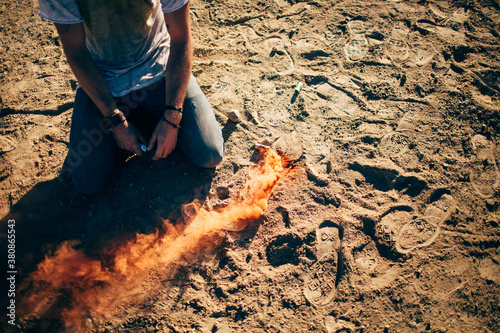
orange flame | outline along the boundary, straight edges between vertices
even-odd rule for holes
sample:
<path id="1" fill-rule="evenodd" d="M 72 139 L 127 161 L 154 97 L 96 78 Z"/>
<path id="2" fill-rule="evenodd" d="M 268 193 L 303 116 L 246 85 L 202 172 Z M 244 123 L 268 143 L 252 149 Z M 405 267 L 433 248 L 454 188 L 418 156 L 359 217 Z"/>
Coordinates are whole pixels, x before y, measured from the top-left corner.
<path id="1" fill-rule="evenodd" d="M 27 306 L 36 313 L 46 311 L 46 305 L 51 296 L 63 290 L 70 293 L 71 303 L 61 313 L 67 331 L 76 332 L 83 329 L 86 318 L 110 318 L 110 310 L 121 304 L 125 299 L 129 300 L 142 294 L 144 281 L 153 270 L 164 277 L 171 275 L 176 266 L 199 249 L 202 239 L 212 233 L 224 230 L 237 231 L 244 229 L 247 222 L 260 217 L 266 208 L 272 190 L 284 170 L 281 157 L 274 150 L 265 150 L 261 162 L 251 170 L 252 174 L 237 198 L 237 202 L 218 211 L 212 211 L 202 208 L 197 208 L 194 203 L 187 205 L 186 210 L 194 211 L 189 224 L 183 229 L 164 221 L 164 233 L 157 232 L 153 234 L 137 234 L 135 239 L 128 241 L 113 252 L 114 258 L 111 267 L 103 267 L 101 261 L 89 258 L 83 251 L 74 249 L 75 241 L 63 242 L 52 257 L 46 257 L 29 279 L 33 289 L 26 301 Z"/>

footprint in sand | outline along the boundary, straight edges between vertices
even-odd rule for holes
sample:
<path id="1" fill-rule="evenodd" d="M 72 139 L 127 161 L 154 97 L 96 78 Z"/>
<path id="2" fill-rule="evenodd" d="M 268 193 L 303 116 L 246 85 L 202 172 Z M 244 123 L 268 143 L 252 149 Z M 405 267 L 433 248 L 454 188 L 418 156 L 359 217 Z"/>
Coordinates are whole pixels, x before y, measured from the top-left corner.
<path id="1" fill-rule="evenodd" d="M 437 53 L 434 49 L 434 47 L 432 43 L 426 42 L 418 42 L 413 44 L 412 50 L 415 55 L 415 64 L 420 67 L 425 65 L 429 63 L 436 55 Z"/>
<path id="2" fill-rule="evenodd" d="M 284 42 L 280 36 L 273 36 L 268 38 L 260 38 L 249 43 L 247 43 L 248 51 L 252 53 L 251 63 L 256 64 L 257 68 L 264 70 L 268 70 L 270 69 L 280 75 L 284 75 L 292 73 L 294 69 L 294 62 L 287 49 L 289 42 Z"/>
<path id="3" fill-rule="evenodd" d="M 388 158 L 400 166 L 408 170 L 412 170 L 418 168 L 419 160 L 417 155 L 410 149 L 410 145 L 414 142 L 413 131 L 394 131 L 384 135 L 380 141 L 378 148 L 380 153 L 383 157 Z"/>
<path id="4" fill-rule="evenodd" d="M 383 157 L 389 158 L 401 155 L 408 151 L 411 139 L 409 133 L 399 132 L 393 131 L 383 136 L 378 147 L 380 152 Z"/>
<path id="5" fill-rule="evenodd" d="M 306 298 L 310 303 L 316 306 L 322 306 L 326 305 L 332 300 L 336 293 L 336 284 L 337 274 L 339 270 L 339 254 L 341 243 L 342 234 L 341 227 L 332 221 L 325 221 L 316 229 L 317 245 L 317 255 L 318 261 L 310 267 L 311 272 L 305 277 L 303 291 Z"/>
<path id="6" fill-rule="evenodd" d="M 453 29 L 454 30 L 458 31 L 462 28 L 464 23 L 469 19 L 470 14 L 468 10 L 464 8 L 459 8 L 454 12 L 450 18 L 445 21 L 444 25 Z"/>
<path id="7" fill-rule="evenodd" d="M 411 219 L 411 214 L 410 214 L 413 210 L 410 206 L 403 205 L 393 207 L 383 214 L 380 220 L 376 225 L 375 232 L 375 236 L 379 244 L 382 245 L 391 250 L 395 248 L 396 243 L 399 233 L 399 231 L 402 227 L 404 222 Z"/>
<path id="8" fill-rule="evenodd" d="M 8 137 L 4 136 L 1 136 L 3 137 L 0 137 L 0 154 L 6 153 L 16 149 L 17 145 L 15 141 Z"/>
<path id="9" fill-rule="evenodd" d="M 407 59 L 409 55 L 409 46 L 407 41 L 409 32 L 407 28 L 401 25 L 396 25 L 393 29 L 390 36 L 386 46 L 386 55 L 393 61 L 403 61 Z"/>
<path id="10" fill-rule="evenodd" d="M 439 234 L 441 225 L 444 221 L 448 220 L 455 211 L 457 207 L 457 204 L 454 198 L 445 190 L 438 190 L 431 195 L 428 205 L 424 213 L 424 215 L 406 223 L 399 232 L 396 242 L 396 250 L 400 253 L 407 253 L 415 249 L 429 246 L 433 243 Z"/>
<path id="11" fill-rule="evenodd" d="M 275 37 L 271 37 L 264 42 L 264 49 L 268 55 L 271 67 L 279 74 L 282 75 L 290 74 L 294 69 L 294 63 L 287 50 L 281 38 Z"/>
<path id="12" fill-rule="evenodd" d="M 338 26 L 334 25 L 330 25 L 329 27 L 328 25 L 328 30 L 324 32 L 325 38 L 325 39 L 333 44 L 336 44 L 341 42 L 343 38 L 343 33 L 341 29 Z"/>
<path id="13" fill-rule="evenodd" d="M 409 206 L 403 205 L 392 207 L 389 211 L 385 213 L 377 224 L 375 230 L 375 236 L 379 244 L 392 251 L 402 254 L 408 253 L 415 249 L 426 247 L 432 244 L 439 234 L 442 223 L 450 218 L 457 208 L 456 200 L 451 196 L 447 190 L 436 190 L 430 197 L 429 202 L 423 216 L 413 215 L 413 209 Z"/>
<path id="14" fill-rule="evenodd" d="M 377 249 L 376 244 L 372 241 L 366 245 L 362 250 L 355 255 L 355 263 L 361 270 L 366 271 L 371 271 L 377 266 L 379 253 Z"/>
<path id="15" fill-rule="evenodd" d="M 260 113 L 259 118 L 260 122 L 270 125 L 274 127 L 279 127 L 285 124 L 291 119 L 291 115 L 289 111 L 285 109 L 281 108 L 271 110 Z"/>
<path id="16" fill-rule="evenodd" d="M 348 30 L 350 39 L 344 48 L 345 55 L 347 60 L 354 62 L 358 61 L 362 59 L 366 56 L 368 48 L 368 42 L 365 35 L 366 29 L 364 22 L 359 20 L 355 20 L 348 23 Z"/>
<path id="17" fill-rule="evenodd" d="M 483 136 L 478 134 L 471 138 L 471 143 L 475 154 L 470 166 L 470 180 L 473 186 L 479 195 L 485 198 L 491 198 L 499 188 L 500 184 L 500 174 L 495 160 L 494 151 L 495 147 L 493 143 Z"/>
<path id="18" fill-rule="evenodd" d="M 452 44 L 458 43 L 460 45 L 466 43 L 466 37 L 464 33 L 451 28 L 442 26 L 432 21 L 426 19 L 422 19 L 417 21 L 415 25 L 416 30 L 417 30 L 422 34 L 426 35 L 427 34 L 434 34 L 440 39 Z"/>

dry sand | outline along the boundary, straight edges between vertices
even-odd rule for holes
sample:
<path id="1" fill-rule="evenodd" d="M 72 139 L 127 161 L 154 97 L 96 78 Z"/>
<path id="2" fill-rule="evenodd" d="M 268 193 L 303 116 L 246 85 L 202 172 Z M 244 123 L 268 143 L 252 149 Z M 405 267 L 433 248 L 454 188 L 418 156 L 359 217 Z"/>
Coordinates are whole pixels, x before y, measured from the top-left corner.
<path id="1" fill-rule="evenodd" d="M 76 84 L 64 57 L 53 25 L 38 18 L 38 2 L 13 0 L 1 2 L 0 141 L 0 191 L 2 268 L 7 258 L 7 219 L 16 220 L 17 288 L 47 255 L 52 255 L 63 241 L 78 240 L 82 251 L 106 264 L 110 259 L 105 252 L 115 241 L 132 239 L 136 233 L 152 234 L 166 218 L 175 221 L 182 219 L 182 205 L 197 199 L 213 210 L 230 205 L 242 187 L 255 160 L 254 142 L 266 140 L 298 160 L 296 168 L 277 183 L 264 215 L 239 232 L 227 232 L 211 251 L 178 268 L 173 279 L 163 281 L 160 288 L 145 288 L 139 298 L 128 299 L 106 319 L 88 315 L 83 331 L 111 332 L 499 332 L 500 260 L 499 198 L 500 182 L 499 102 L 500 82 L 500 3 L 496 0 L 423 1 L 373 0 L 318 1 L 272 0 L 248 1 L 192 0 L 191 5 L 195 50 L 194 73 L 213 106 L 226 140 L 226 157 L 215 170 L 197 170 L 180 152 L 156 163 L 145 157 L 120 162 L 106 190 L 95 196 L 79 196 L 62 168 L 67 152 L 72 106 Z M 4 332 L 63 332 L 59 312 L 71 301 L 62 289 L 50 306 L 29 315 L 17 311 L 16 326 L 8 325 L 2 313 L 1 326 Z M 242 119 L 236 124 L 227 118 L 232 108 L 239 111 Z M 303 82 L 303 89 L 291 102 L 297 82 Z M 7 290 L 4 280 L 1 299 L 5 310 Z M 149 280 L 164 280 L 152 270 Z M 17 302 L 26 294 L 19 290 Z"/>

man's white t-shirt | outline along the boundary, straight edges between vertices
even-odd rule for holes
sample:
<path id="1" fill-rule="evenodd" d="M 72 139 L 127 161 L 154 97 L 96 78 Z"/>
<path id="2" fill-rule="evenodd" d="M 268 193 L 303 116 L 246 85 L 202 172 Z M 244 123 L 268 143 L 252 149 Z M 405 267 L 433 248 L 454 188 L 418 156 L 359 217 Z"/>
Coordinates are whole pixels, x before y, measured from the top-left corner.
<path id="1" fill-rule="evenodd" d="M 86 45 L 92 57 L 104 76 L 114 97 L 123 96 L 130 92 L 150 85 L 161 79 L 164 75 L 170 48 L 170 38 L 164 22 L 163 13 L 173 12 L 186 4 L 189 0 L 39 0 L 40 12 L 41 17 L 55 23 L 68 24 L 84 22 L 86 37 Z"/>

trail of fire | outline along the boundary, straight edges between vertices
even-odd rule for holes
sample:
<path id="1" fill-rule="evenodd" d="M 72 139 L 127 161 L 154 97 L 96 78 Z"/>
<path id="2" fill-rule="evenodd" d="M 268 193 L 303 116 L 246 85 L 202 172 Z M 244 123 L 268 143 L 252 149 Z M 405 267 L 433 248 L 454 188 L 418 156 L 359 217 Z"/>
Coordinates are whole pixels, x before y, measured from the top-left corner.
<path id="1" fill-rule="evenodd" d="M 152 271 L 162 274 L 171 274 L 170 270 L 178 264 L 186 254 L 193 254 L 199 249 L 201 240 L 207 235 L 216 231 L 227 230 L 237 231 L 243 229 L 248 221 L 259 218 L 267 207 L 267 203 L 273 188 L 283 172 L 282 158 L 273 150 L 264 150 L 261 161 L 250 171 L 251 175 L 241 191 L 235 203 L 226 207 L 220 211 L 209 211 L 203 208 L 197 209 L 192 203 L 189 208 L 193 212 L 190 223 L 182 230 L 166 221 L 164 225 L 164 233 L 146 234 L 137 234 L 136 237 L 113 251 L 114 259 L 111 267 L 103 267 L 101 261 L 89 258 L 83 251 L 74 249 L 75 242 L 64 242 L 52 257 L 46 257 L 29 279 L 29 283 L 33 288 L 26 300 L 27 307 L 35 313 L 42 313 L 48 309 L 47 300 L 61 292 L 68 293 L 71 299 L 70 304 L 60 311 L 67 331 L 81 331 L 86 318 L 110 318 L 112 310 L 124 302 L 142 294 L 144 281 Z"/>

